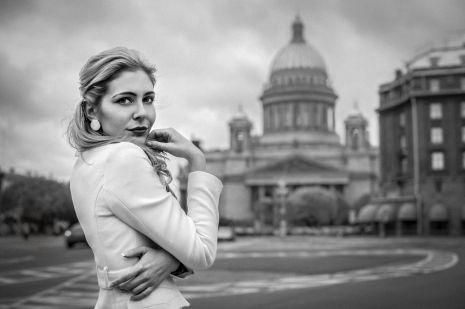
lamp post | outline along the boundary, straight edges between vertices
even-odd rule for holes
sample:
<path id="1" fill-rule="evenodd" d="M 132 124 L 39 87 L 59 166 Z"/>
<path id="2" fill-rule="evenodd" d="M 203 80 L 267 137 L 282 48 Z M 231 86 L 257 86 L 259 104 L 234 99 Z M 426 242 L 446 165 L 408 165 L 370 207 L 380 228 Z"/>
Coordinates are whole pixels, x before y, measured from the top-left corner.
<path id="1" fill-rule="evenodd" d="M 280 237 L 285 237 L 287 234 L 287 229 L 286 210 L 286 194 L 288 193 L 288 189 L 286 187 L 286 183 L 282 180 L 278 181 L 278 186 L 276 191 L 279 201 L 279 214 L 280 218 L 279 225 L 279 233 Z"/>

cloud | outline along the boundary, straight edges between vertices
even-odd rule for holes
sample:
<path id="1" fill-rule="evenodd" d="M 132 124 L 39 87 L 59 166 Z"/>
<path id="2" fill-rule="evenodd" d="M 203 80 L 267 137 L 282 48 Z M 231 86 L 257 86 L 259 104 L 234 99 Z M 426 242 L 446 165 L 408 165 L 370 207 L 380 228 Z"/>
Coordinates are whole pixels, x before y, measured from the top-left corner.
<path id="1" fill-rule="evenodd" d="M 369 119 L 373 142 L 377 143 L 377 117 L 375 111 L 378 105 L 377 90 L 380 84 L 392 79 L 394 70 L 402 65 L 422 44 L 442 38 L 455 30 L 465 29 L 463 14 L 465 2 L 457 0 L 433 1 L 398 1 L 340 0 L 318 1 L 314 0 L 226 1 L 203 0 L 195 1 L 127 1 L 123 0 L 79 1 L 46 0 L 36 1 L 5 1 L 0 1 L 0 57 L 1 68 L 0 73 L 0 166 L 36 170 L 46 175 L 50 173 L 66 178 L 74 161 L 73 152 L 63 136 L 65 126 L 63 120 L 71 116 L 76 104 L 80 99 L 78 89 L 78 72 L 90 55 L 115 46 L 127 46 L 142 51 L 157 67 L 157 127 L 176 127 L 188 137 L 194 136 L 203 140 L 205 148 L 225 147 L 229 144 L 228 122 L 241 104 L 254 123 L 255 133 L 261 133 L 262 120 L 260 96 L 269 77 L 270 65 L 278 50 L 290 41 L 290 26 L 297 12 L 304 22 L 307 41 L 323 55 L 336 92 L 339 96 L 336 108 L 337 129 L 343 140 L 343 121 L 353 110 L 353 101 L 358 101 L 360 108 Z"/>

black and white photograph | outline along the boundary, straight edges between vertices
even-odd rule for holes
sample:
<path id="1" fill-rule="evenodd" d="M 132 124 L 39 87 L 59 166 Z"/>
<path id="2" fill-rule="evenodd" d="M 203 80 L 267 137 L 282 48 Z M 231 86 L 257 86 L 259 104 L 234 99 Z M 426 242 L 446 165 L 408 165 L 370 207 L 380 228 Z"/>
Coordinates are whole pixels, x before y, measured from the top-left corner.
<path id="1" fill-rule="evenodd" d="M 354 308 L 361 309 L 465 309 L 465 18 L 464 0 L 324 0 L 81 0 L 0 0 L 0 309 L 183 309 L 318 309 Z"/>

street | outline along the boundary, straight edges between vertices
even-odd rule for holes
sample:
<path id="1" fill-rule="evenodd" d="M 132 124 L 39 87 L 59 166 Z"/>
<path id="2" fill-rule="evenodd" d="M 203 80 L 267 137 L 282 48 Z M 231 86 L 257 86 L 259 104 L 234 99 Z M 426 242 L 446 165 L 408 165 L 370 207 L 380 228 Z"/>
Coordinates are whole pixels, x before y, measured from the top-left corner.
<path id="1" fill-rule="evenodd" d="M 464 308 L 463 279 L 465 275 L 463 238 L 393 238 L 355 237 L 340 238 L 332 237 L 286 237 L 240 238 L 234 242 L 219 244 L 217 261 L 210 270 L 201 272 L 178 282 L 183 293 L 191 304 L 191 308 L 392 308 Z M 98 292 L 90 248 L 83 246 L 68 250 L 60 237 L 35 236 L 26 241 L 16 237 L 0 238 L 0 308 L 93 308 Z"/>

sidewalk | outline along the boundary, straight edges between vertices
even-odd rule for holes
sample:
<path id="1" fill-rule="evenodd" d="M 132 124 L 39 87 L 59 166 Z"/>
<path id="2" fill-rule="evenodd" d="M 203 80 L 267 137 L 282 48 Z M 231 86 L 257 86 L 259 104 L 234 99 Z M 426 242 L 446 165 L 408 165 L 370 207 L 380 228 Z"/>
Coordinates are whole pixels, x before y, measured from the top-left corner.
<path id="1" fill-rule="evenodd" d="M 218 252 L 227 251 L 265 251 L 288 250 L 306 250 L 313 251 L 364 248 L 381 248 L 397 246 L 405 247 L 420 246 L 422 247 L 427 246 L 445 245 L 452 246 L 462 246 L 465 242 L 465 237 L 390 237 L 382 238 L 375 236 L 360 236 L 342 237 L 320 236 L 288 236 L 284 238 L 273 236 L 262 236 L 258 237 L 239 237 L 236 242 L 224 243 L 219 243 L 218 248 Z"/>

